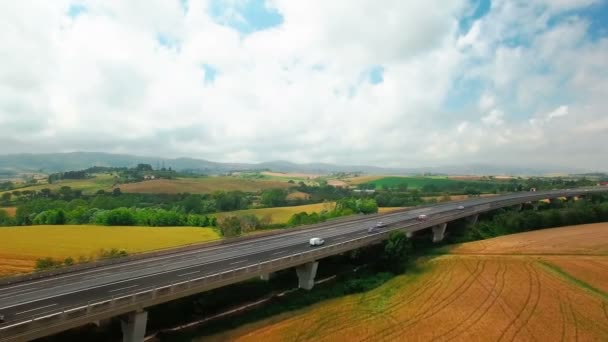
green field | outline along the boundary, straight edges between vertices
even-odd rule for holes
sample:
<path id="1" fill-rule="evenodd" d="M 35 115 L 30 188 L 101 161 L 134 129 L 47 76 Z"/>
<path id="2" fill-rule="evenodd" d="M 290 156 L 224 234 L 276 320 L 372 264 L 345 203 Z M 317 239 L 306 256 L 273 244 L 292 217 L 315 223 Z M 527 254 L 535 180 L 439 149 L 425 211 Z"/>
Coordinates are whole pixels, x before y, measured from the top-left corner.
<path id="1" fill-rule="evenodd" d="M 461 185 L 463 186 L 476 184 L 486 186 L 490 186 L 493 184 L 500 183 L 500 181 L 492 181 L 492 182 L 476 180 L 459 180 L 446 177 L 440 177 L 436 176 L 430 177 L 406 177 L 390 176 L 373 180 L 364 184 L 373 184 L 378 190 L 384 186 L 391 188 L 396 187 L 401 184 L 407 184 L 408 189 L 420 189 L 428 185 L 434 185 L 438 187 L 455 186 Z"/>

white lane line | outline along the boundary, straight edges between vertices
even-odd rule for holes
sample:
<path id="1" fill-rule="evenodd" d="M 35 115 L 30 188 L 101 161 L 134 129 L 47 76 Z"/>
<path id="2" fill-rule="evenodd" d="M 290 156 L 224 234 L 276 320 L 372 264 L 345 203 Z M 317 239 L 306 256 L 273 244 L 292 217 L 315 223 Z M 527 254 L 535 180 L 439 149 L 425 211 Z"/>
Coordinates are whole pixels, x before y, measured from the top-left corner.
<path id="1" fill-rule="evenodd" d="M 286 250 L 280 250 L 282 251 L 278 251 L 271 254 L 272 255 L 276 255 L 280 254 L 285 253 L 288 251 Z"/>
<path id="2" fill-rule="evenodd" d="M 193 274 L 202 272 L 199 270 L 196 271 L 194 271 L 182 274 L 178 274 L 177 276 L 179 277 Z"/>
<path id="3" fill-rule="evenodd" d="M 52 304 L 44 306 L 37 308 L 24 311 L 17 313 L 14 315 L 18 315 L 42 309 L 58 305 L 55 303 L 56 304 Z"/>
<path id="4" fill-rule="evenodd" d="M 108 291 L 110 292 L 115 292 L 126 289 L 133 288 L 138 286 L 140 286 L 136 284 L 134 285 L 133 285 L 117 289 L 111 290 Z"/>
<path id="5" fill-rule="evenodd" d="M 233 265 L 249 261 L 246 259 L 243 260 L 241 260 L 230 263 L 229 265 Z"/>

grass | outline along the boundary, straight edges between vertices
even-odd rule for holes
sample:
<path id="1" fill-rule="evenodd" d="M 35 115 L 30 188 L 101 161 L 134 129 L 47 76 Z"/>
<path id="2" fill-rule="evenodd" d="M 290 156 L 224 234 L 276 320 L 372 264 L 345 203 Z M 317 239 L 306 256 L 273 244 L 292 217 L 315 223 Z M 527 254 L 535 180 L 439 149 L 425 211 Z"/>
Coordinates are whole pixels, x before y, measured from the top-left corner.
<path id="1" fill-rule="evenodd" d="M 305 205 L 272 208 L 250 209 L 219 213 L 218 216 L 223 216 L 234 215 L 238 216 L 247 215 L 254 215 L 261 219 L 267 215 L 272 216 L 272 223 L 286 223 L 292 215 L 302 212 L 312 213 L 315 212 L 319 212 L 323 210 L 332 210 L 335 204 L 332 201 L 327 203 L 321 203 Z"/>
<path id="2" fill-rule="evenodd" d="M 247 179 L 239 177 L 221 176 L 216 177 L 188 178 L 182 178 L 169 180 L 165 179 L 151 180 L 135 183 L 123 184 L 119 185 L 122 192 L 129 193 L 169 193 L 173 194 L 180 193 L 191 193 L 196 194 L 211 193 L 217 191 L 232 191 L 255 192 L 275 188 L 288 188 L 293 185 L 286 181 Z"/>
<path id="3" fill-rule="evenodd" d="M 130 253 L 134 253 L 220 239 L 215 231 L 209 228 L 187 227 L 111 227 L 88 225 L 63 225 L 61 226 L 36 226 L 0 227 L 0 275 L 15 273 L 29 272 L 33 270 L 36 259 L 46 257 L 61 259 L 68 257 L 76 259 L 81 256 L 86 257 L 96 257 L 101 249 L 123 249 Z"/>

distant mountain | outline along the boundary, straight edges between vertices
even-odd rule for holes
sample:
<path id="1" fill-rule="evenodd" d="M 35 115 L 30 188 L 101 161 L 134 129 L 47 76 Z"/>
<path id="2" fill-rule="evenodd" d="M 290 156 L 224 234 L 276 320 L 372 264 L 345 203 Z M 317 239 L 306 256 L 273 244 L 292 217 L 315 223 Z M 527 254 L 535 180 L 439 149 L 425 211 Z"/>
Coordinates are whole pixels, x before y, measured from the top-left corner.
<path id="1" fill-rule="evenodd" d="M 210 174 L 223 173 L 231 171 L 260 170 L 269 170 L 280 172 L 328 173 L 333 172 L 361 172 L 369 174 L 412 175 L 427 173 L 453 175 L 544 175 L 552 173 L 584 173 L 590 170 L 562 167 L 550 167 L 502 166 L 479 164 L 470 164 L 434 167 L 402 168 L 389 168 L 361 165 L 339 165 L 320 163 L 299 164 L 287 161 L 273 161 L 254 164 L 240 163 L 223 163 L 191 158 L 178 158 L 174 159 L 94 152 L 74 152 L 72 153 L 38 154 L 22 154 L 0 155 L 0 173 L 7 173 L 39 171 L 49 173 L 84 169 L 94 166 L 123 167 L 131 167 L 141 163 L 151 164 L 154 168 L 161 167 L 170 167 L 176 170 Z"/>

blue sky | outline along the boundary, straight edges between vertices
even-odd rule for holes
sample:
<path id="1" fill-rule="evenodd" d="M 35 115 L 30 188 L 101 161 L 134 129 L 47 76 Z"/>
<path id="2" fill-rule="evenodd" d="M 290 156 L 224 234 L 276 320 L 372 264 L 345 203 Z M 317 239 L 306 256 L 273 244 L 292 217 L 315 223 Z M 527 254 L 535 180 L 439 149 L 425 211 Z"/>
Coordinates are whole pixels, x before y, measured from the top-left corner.
<path id="1" fill-rule="evenodd" d="M 268 160 L 395 166 L 425 166 L 466 163 L 548 164 L 561 165 L 575 163 L 589 169 L 608 169 L 608 160 L 596 156 L 608 154 L 608 118 L 604 112 L 608 89 L 608 0 L 457 0 L 438 3 L 426 1 L 385 0 L 380 7 L 376 0 L 155 0 L 151 3 L 120 1 L 59 0 L 40 6 L 26 2 L 0 1 L 0 18 L 7 29 L 0 34 L 0 153 L 19 152 L 103 151 L 149 155 L 195 157 L 228 162 L 252 162 Z"/>

